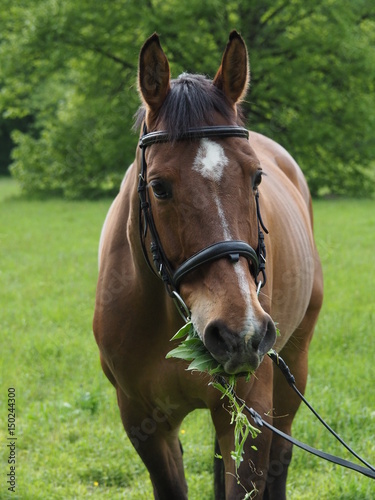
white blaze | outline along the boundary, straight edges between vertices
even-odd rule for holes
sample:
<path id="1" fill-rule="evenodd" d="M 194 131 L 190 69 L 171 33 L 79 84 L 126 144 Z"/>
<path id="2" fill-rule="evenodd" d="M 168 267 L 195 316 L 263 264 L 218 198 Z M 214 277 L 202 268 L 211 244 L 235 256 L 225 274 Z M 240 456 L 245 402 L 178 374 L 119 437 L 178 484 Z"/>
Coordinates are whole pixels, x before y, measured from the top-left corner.
<path id="1" fill-rule="evenodd" d="M 200 145 L 193 165 L 193 169 L 200 173 L 205 178 L 218 182 L 220 181 L 224 171 L 224 168 L 228 165 L 229 161 L 225 154 L 224 149 L 218 144 L 208 139 L 205 138 L 200 140 Z"/>
<path id="2" fill-rule="evenodd" d="M 206 138 L 201 139 L 199 148 L 193 164 L 193 170 L 197 171 L 205 178 L 216 183 L 219 183 L 224 173 L 225 167 L 230 163 L 222 146 Z M 244 328 L 248 335 L 253 333 L 255 317 L 251 302 L 248 284 L 245 270 L 242 264 L 236 263 L 234 267 L 237 276 L 239 288 L 246 304 L 247 309 L 246 320 Z M 224 240 L 233 240 L 230 232 L 221 201 L 216 192 L 214 196 L 214 201 L 217 208 L 219 219 L 221 223 L 222 231 Z"/>
<path id="3" fill-rule="evenodd" d="M 222 147 L 218 144 L 208 139 L 201 139 L 200 146 L 193 164 L 193 170 L 198 172 L 207 179 L 218 183 L 221 179 L 223 175 L 225 167 L 227 166 L 229 162 Z M 215 202 L 223 231 L 224 240 L 230 240 L 231 238 L 229 229 L 221 202 L 217 194 L 215 194 L 214 201 Z"/>

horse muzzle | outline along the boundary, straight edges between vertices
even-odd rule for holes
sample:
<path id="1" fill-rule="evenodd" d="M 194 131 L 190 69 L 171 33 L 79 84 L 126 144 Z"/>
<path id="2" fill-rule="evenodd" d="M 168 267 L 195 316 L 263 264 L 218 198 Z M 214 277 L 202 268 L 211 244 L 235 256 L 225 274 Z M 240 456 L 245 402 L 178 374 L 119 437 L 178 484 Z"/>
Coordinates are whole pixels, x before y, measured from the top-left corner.
<path id="1" fill-rule="evenodd" d="M 223 367 L 226 373 L 231 374 L 236 374 L 252 372 L 256 370 L 262 361 L 264 356 L 272 347 L 276 340 L 276 329 L 274 323 L 268 314 L 265 313 L 265 317 L 261 324 L 256 327 L 250 327 L 249 331 L 236 332 L 230 329 L 224 321 L 218 320 L 211 321 L 204 330 L 203 335 L 203 341 L 206 347 L 211 354 Z"/>

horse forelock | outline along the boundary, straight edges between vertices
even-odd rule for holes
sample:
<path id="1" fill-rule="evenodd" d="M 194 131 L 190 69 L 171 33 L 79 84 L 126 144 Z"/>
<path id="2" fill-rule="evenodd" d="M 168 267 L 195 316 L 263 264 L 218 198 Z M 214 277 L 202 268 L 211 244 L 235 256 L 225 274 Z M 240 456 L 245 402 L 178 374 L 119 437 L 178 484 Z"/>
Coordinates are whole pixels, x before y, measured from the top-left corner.
<path id="1" fill-rule="evenodd" d="M 226 121 L 239 125 L 243 125 L 242 114 L 239 108 L 235 110 L 221 90 L 214 85 L 210 79 L 202 75 L 195 75 L 184 73 L 177 78 L 171 81 L 171 88 L 164 102 L 159 111 L 154 125 L 155 129 L 162 129 L 168 132 L 171 141 L 178 139 L 180 135 L 184 133 L 190 128 L 202 126 L 211 126 L 216 124 L 215 121 L 217 114 L 221 115 Z M 144 106 L 141 106 L 136 114 L 135 128 L 138 129 L 146 117 L 146 110 Z"/>

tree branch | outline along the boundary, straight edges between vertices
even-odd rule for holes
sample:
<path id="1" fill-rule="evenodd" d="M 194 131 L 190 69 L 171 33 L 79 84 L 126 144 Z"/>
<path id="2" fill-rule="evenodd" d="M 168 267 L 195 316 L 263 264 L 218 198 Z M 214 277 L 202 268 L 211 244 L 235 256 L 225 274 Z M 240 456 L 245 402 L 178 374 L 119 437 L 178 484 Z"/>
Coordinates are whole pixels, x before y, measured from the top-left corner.
<path id="1" fill-rule="evenodd" d="M 135 66 L 122 59 L 115 55 L 107 51 L 96 45 L 89 45 L 86 47 L 110 59 L 119 64 L 125 69 L 129 69 L 134 70 Z"/>

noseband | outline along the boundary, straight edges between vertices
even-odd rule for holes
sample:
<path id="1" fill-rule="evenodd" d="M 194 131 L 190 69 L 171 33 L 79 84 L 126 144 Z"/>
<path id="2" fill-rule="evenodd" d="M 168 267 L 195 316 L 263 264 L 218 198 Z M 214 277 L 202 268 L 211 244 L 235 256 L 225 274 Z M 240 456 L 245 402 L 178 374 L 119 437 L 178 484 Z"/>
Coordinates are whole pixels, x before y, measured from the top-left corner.
<path id="1" fill-rule="evenodd" d="M 139 143 L 142 153 L 141 173 L 139 175 L 138 190 L 140 201 L 140 234 L 143 253 L 146 261 L 151 270 L 164 282 L 167 292 L 174 300 L 180 313 L 186 321 L 190 316 L 190 311 L 178 292 L 181 281 L 187 274 L 201 266 L 218 259 L 227 258 L 233 263 L 237 263 L 241 255 L 248 260 L 255 282 L 260 289 L 266 282 L 265 264 L 266 260 L 266 251 L 263 231 L 268 233 L 261 218 L 259 206 L 259 192 L 255 192 L 258 226 L 258 246 L 255 251 L 247 242 L 233 240 L 217 242 L 201 250 L 183 262 L 177 270 L 173 270 L 171 265 L 165 254 L 154 222 L 147 190 L 147 165 L 145 155 L 146 148 L 150 145 L 169 142 L 171 137 L 164 131 L 147 132 L 146 125 Z M 212 126 L 208 127 L 191 128 L 179 136 L 177 140 L 195 140 L 205 138 L 222 138 L 235 137 L 248 139 L 249 134 L 247 129 L 237 126 Z M 145 238 L 149 228 L 151 239 L 150 248 L 154 264 L 154 268 L 150 265 L 145 245 Z M 258 280 L 258 274 L 262 272 L 262 280 Z"/>

